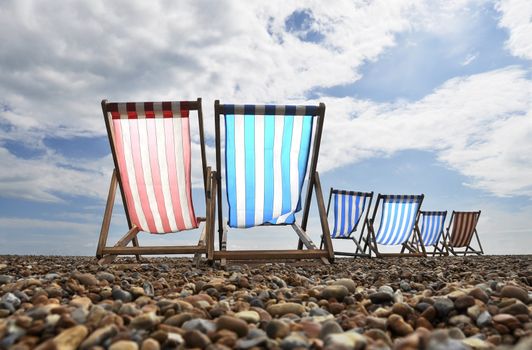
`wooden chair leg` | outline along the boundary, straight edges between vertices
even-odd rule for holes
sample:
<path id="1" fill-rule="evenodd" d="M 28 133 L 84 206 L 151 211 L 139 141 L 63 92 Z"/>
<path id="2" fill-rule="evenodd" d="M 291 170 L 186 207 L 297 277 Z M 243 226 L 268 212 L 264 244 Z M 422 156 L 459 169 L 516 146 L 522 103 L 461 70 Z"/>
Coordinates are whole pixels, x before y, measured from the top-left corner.
<path id="1" fill-rule="evenodd" d="M 127 232 L 114 246 L 115 247 L 124 247 L 136 237 L 139 231 L 139 227 L 135 226 Z M 98 261 L 99 264 L 109 264 L 113 262 L 117 256 L 118 255 L 112 254 L 108 254 L 110 255 L 105 256 Z"/>
<path id="2" fill-rule="evenodd" d="M 198 247 L 199 246 L 205 247 L 207 227 L 207 223 L 205 223 L 202 230 L 198 243 Z M 198 269 L 200 264 L 202 253 L 198 253 L 200 252 L 194 254 L 193 263 Z"/>
<path id="3" fill-rule="evenodd" d="M 134 247 L 139 247 L 139 244 L 138 237 L 136 236 L 132 239 L 132 243 Z M 135 255 L 137 262 L 141 262 L 141 256 L 139 255 Z"/>
<path id="4" fill-rule="evenodd" d="M 118 182 L 117 178 L 116 169 L 114 169 L 112 175 L 110 183 L 106 205 L 100 233 L 97 247 L 96 256 L 100 260 L 102 257 L 102 252 L 107 243 L 108 234 L 110 225 L 117 186 Z"/>

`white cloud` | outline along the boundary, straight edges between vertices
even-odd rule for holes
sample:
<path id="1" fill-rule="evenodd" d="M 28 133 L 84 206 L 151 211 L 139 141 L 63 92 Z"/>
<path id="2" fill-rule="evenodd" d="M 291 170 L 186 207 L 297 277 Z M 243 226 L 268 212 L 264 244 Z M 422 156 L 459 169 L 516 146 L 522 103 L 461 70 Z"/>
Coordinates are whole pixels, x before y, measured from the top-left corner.
<path id="1" fill-rule="evenodd" d="M 332 6 L 321 1 L 267 2 L 219 1 L 142 2 L 138 1 L 110 2 L 93 0 L 62 4 L 51 1 L 12 1 L 4 3 L 0 12 L 2 50 L 0 54 L 0 106 L 5 106 L 0 112 L 0 164 L 10 164 L 0 175 L 1 195 L 43 201 L 59 201 L 65 194 L 105 198 L 112 164 L 110 157 L 90 161 L 63 157 L 44 146 L 43 137 L 89 137 L 105 134 L 99 103 L 105 97 L 115 100 L 190 99 L 203 96 L 208 137 L 213 135 L 212 102 L 215 98 L 237 102 L 280 102 L 306 100 L 305 93 L 315 88 L 352 83 L 360 77 L 359 69 L 364 62 L 375 60 L 395 43 L 395 35 L 413 29 L 437 32 L 443 35 L 462 35 L 474 1 L 461 0 L 424 3 L 420 1 L 341 1 Z M 379 104 L 368 101 L 322 97 L 328 104 L 324 151 L 320 164 L 326 169 L 372 156 L 387 155 L 405 149 L 434 149 L 445 163 L 473 179 L 471 185 L 502 195 L 510 195 L 528 188 L 529 163 L 520 166 L 510 140 L 524 139 L 519 144 L 529 145 L 524 125 L 530 120 L 530 82 L 522 69 L 511 68 L 470 77 L 452 79 L 424 99 L 410 103 Z M 7 141 L 22 143 L 44 154 L 30 159 L 18 158 L 1 145 Z M 312 19 L 305 28 L 289 31 L 285 22 L 292 14 L 307 10 Z M 500 3 L 499 10 L 504 13 L 500 25 L 511 25 L 513 16 L 512 4 Z M 305 29 L 319 32 L 320 42 L 303 41 Z M 527 50 L 527 42 L 515 39 L 512 50 Z M 199 168 L 194 167 L 194 183 L 201 184 Z M 486 156 L 503 145 L 507 148 L 493 156 Z M 213 166 L 213 149 L 208 147 L 209 158 Z M 517 128 L 516 137 L 506 137 Z"/>
<path id="2" fill-rule="evenodd" d="M 464 60 L 461 64 L 462 66 L 466 66 L 473 62 L 478 56 L 478 54 L 468 54 Z"/>
<path id="3" fill-rule="evenodd" d="M 528 72 L 518 67 L 509 68 L 449 80 L 425 98 L 412 103 L 379 104 L 347 98 L 342 99 L 326 98 L 328 105 L 326 127 L 329 132 L 324 133 L 324 142 L 320 156 L 321 168 L 325 170 L 376 156 L 388 156 L 403 150 L 433 150 L 438 158 L 450 167 L 471 179 L 467 185 L 501 196 L 520 195 L 532 196 L 532 109 L 532 81 L 527 79 Z"/>
<path id="4" fill-rule="evenodd" d="M 513 55 L 526 59 L 532 60 L 532 2 L 528 0 L 502 0 L 497 2 L 496 9 L 502 14 L 499 25 L 509 30 L 509 38 L 506 43 L 507 47 Z"/>
<path id="5" fill-rule="evenodd" d="M 48 155 L 34 159 L 21 159 L 16 157 L 4 148 L 0 146 L 0 163 L 2 167 L 0 174 L 0 192 L 2 196 L 20 198 L 29 200 L 49 202 L 62 202 L 62 196 L 84 196 L 96 198 L 104 198 L 111 174 L 112 166 L 112 160 L 107 156 L 104 161 L 89 161 L 66 159 L 57 155 Z"/>

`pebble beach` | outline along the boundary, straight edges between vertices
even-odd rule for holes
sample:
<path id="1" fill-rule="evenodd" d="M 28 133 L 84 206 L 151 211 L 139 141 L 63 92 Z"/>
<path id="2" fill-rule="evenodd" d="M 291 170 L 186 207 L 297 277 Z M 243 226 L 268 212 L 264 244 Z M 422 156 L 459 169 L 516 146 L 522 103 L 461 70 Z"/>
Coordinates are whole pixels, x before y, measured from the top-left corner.
<path id="1" fill-rule="evenodd" d="M 224 269 L 209 266 L 204 261 L 198 268 L 187 258 L 144 258 L 139 263 L 133 258 L 119 258 L 112 265 L 99 266 L 94 257 L 0 256 L 0 349 L 109 349 L 113 350 L 202 349 L 500 349 L 532 350 L 532 256 L 511 256 L 361 259 L 338 259 L 330 266 L 314 262 L 247 264 L 231 263 Z"/>

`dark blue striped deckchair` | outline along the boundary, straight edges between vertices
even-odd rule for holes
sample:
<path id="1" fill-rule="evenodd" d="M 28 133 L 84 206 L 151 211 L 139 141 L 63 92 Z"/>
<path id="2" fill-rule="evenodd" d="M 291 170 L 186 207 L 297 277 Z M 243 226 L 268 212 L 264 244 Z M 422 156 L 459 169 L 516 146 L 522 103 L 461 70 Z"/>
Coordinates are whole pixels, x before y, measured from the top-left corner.
<path id="1" fill-rule="evenodd" d="M 453 211 L 451 217 L 449 224 L 446 230 L 445 244 L 447 251 L 455 255 L 462 254 L 465 256 L 469 254 L 473 254 L 480 255 L 484 254 L 483 250 L 476 227 L 481 213 L 481 211 Z M 471 242 L 474 235 L 480 250 L 477 250 L 472 247 Z M 464 248 L 463 250 L 459 250 L 458 248 Z"/>
<path id="2" fill-rule="evenodd" d="M 420 211 L 421 230 L 420 229 L 422 241 L 426 250 L 430 245 L 435 249 L 431 252 L 426 252 L 432 256 L 439 255 L 448 255 L 444 242 L 445 238 L 443 234 L 444 232 L 444 227 L 447 211 Z M 412 237 L 412 244 L 418 247 L 420 243 L 414 234 Z"/>
<path id="3" fill-rule="evenodd" d="M 297 250 L 250 250 L 229 251 L 226 246 L 227 232 L 226 226 L 222 219 L 222 201 L 221 186 L 218 190 L 218 215 L 220 250 L 214 253 L 215 259 L 226 260 L 319 258 L 326 262 L 333 259 L 332 244 L 330 240 L 325 209 L 319 178 L 316 168 L 326 105 L 312 106 L 269 105 L 237 105 L 221 104 L 216 100 L 215 107 L 216 154 L 217 169 L 221 171 L 221 134 L 220 127 L 222 114 L 225 128 L 225 175 L 228 212 L 228 226 L 232 228 L 248 228 L 265 225 L 291 225 L 299 237 L 299 245 Z M 318 249 L 307 235 L 306 229 L 313 189 L 316 193 L 323 234 L 329 238 L 325 240 L 325 249 Z M 301 210 L 301 194 L 308 167 L 309 178 L 301 225 L 296 224 L 295 213 Z M 312 138 L 314 143 L 311 151 L 311 142 Z M 302 250 L 304 244 L 308 250 Z"/>
<path id="4" fill-rule="evenodd" d="M 330 191 L 327 209 L 327 215 L 329 215 L 331 204 L 333 205 L 333 228 L 331 235 L 331 239 L 341 239 L 352 240 L 356 246 L 355 252 L 348 252 L 334 251 L 335 255 L 346 256 L 369 256 L 369 254 L 363 254 L 361 243 L 373 196 L 373 192 L 358 192 L 335 189 L 331 188 Z M 358 227 L 362 227 L 358 240 L 355 237 Z"/>
<path id="5" fill-rule="evenodd" d="M 385 195 L 379 194 L 377 200 L 372 216 L 368 221 L 368 232 L 365 240 L 365 245 L 369 250 L 370 256 L 373 251 L 377 257 L 388 256 L 401 256 L 405 255 L 422 256 L 426 255 L 418 226 L 418 216 L 424 195 Z M 401 253 L 383 253 L 379 252 L 378 245 L 402 245 Z M 375 230 L 375 218 L 382 201 L 381 219 L 378 230 Z M 411 245 L 409 241 L 414 234 L 417 235 L 420 245 L 421 251 L 414 246 Z M 410 253 L 404 253 L 407 249 Z"/>

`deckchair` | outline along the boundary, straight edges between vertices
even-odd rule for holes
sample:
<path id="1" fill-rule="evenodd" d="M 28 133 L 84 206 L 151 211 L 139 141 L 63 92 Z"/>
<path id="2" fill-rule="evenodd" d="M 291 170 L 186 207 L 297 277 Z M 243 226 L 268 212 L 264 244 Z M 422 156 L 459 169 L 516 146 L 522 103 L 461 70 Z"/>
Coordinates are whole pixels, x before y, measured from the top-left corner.
<path id="1" fill-rule="evenodd" d="M 333 204 L 333 218 L 334 222 L 331 234 L 331 239 L 344 240 L 352 240 L 356 247 L 355 252 L 345 252 L 334 250 L 334 255 L 355 257 L 360 256 L 365 256 L 369 257 L 369 254 L 363 253 L 362 242 L 362 238 L 368 217 L 373 197 L 373 192 L 358 192 L 334 189 L 331 187 L 328 201 L 327 210 L 327 215 L 329 215 L 331 201 Z M 358 227 L 362 228 L 358 240 L 354 237 Z M 323 239 L 322 237 L 320 248 L 323 246 Z M 360 221 L 362 223 L 359 227 Z"/>
<path id="2" fill-rule="evenodd" d="M 453 211 L 450 220 L 449 225 L 446 230 L 446 247 L 448 251 L 454 255 L 462 254 L 465 256 L 469 254 L 474 255 L 472 254 L 480 255 L 484 254 L 482 246 L 480 242 L 476 228 L 481 211 L 475 211 L 463 212 Z M 475 236 L 480 250 L 476 250 L 471 246 L 471 242 L 473 235 Z M 462 250 L 458 250 L 457 248 L 466 248 Z"/>
<path id="3" fill-rule="evenodd" d="M 101 104 L 115 167 L 113 172 L 96 253 L 100 263 L 111 263 L 117 255 L 136 255 L 138 260 L 140 254 L 195 254 L 196 263 L 202 253 L 212 259 L 213 242 L 209 241 L 212 236 L 209 232 L 214 230 L 215 199 L 211 194 L 215 189 L 214 176 L 206 162 L 201 99 L 195 101 L 167 102 L 143 102 L 113 103 L 103 100 Z M 192 199 L 191 174 L 191 147 L 189 115 L 191 111 L 197 111 L 199 130 L 203 183 L 205 189 L 206 217 L 196 217 Z M 205 222 L 198 244 L 187 246 L 150 246 L 140 247 L 137 236 L 139 232 L 161 234 L 196 229 L 201 221 Z M 107 241 L 117 185 L 120 189 L 129 231 L 113 246 L 107 246 Z M 126 246 L 131 242 L 133 247 Z"/>
<path id="4" fill-rule="evenodd" d="M 370 254 L 374 253 L 377 257 L 392 256 L 426 256 L 425 250 L 418 226 L 418 216 L 424 195 L 387 195 L 379 194 L 376 203 L 372 216 L 367 223 L 368 227 L 368 231 L 364 239 L 364 251 Z M 398 245 L 402 246 L 400 253 L 385 253 L 379 252 L 378 244 L 387 246 L 394 245 Z M 411 244 L 409 241 L 412 235 L 416 235 L 420 244 L 421 251 Z M 381 202 L 382 204 L 381 217 L 378 230 L 375 230 L 375 221 Z M 409 250 L 409 254 L 404 252 Z"/>
<path id="5" fill-rule="evenodd" d="M 420 230 L 423 244 L 426 250 L 428 247 L 432 246 L 434 251 L 426 253 L 429 255 L 448 255 L 447 249 L 445 247 L 445 242 L 444 227 L 447 211 L 420 211 L 421 230 Z M 419 248 L 420 242 L 418 242 L 416 235 L 412 235 L 411 243 L 417 248 Z"/>
<path id="6" fill-rule="evenodd" d="M 225 170 L 228 211 L 228 222 L 223 220 L 221 183 L 218 184 L 218 227 L 220 250 L 214 252 L 214 260 L 221 260 L 222 265 L 228 260 L 312 259 L 317 258 L 328 264 L 334 258 L 320 182 L 316 169 L 324 119 L 325 105 L 313 106 L 271 105 L 244 105 L 222 104 L 217 100 L 215 104 L 216 162 L 217 175 L 222 169 L 221 131 L 222 115 L 225 128 Z M 249 228 L 259 226 L 277 226 L 290 225 L 299 237 L 298 249 L 286 250 L 228 250 L 226 245 L 228 228 Z M 306 233 L 312 193 L 315 189 L 322 233 L 325 238 L 325 249 L 318 249 Z M 301 210 L 300 199 L 308 165 L 309 175 L 301 225 L 296 223 L 295 213 Z M 257 241 L 268 237 L 257 237 Z M 311 153 L 311 141 L 313 137 L 313 144 Z M 303 244 L 307 249 L 303 250 Z"/>

